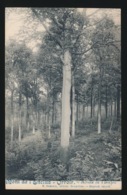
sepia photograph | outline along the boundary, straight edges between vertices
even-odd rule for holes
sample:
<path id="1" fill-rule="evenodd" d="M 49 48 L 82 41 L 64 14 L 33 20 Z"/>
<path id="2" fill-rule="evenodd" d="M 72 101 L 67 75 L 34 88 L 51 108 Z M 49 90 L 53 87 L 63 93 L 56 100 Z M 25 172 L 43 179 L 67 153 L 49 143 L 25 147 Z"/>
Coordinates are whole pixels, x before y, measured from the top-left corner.
<path id="1" fill-rule="evenodd" d="M 5 177 L 6 189 L 72 189 L 84 190 L 87 189 L 121 189 L 122 158 L 121 151 L 121 88 L 121 10 L 114 8 L 68 8 L 64 7 L 60 8 L 40 7 L 9 7 L 5 9 Z"/>

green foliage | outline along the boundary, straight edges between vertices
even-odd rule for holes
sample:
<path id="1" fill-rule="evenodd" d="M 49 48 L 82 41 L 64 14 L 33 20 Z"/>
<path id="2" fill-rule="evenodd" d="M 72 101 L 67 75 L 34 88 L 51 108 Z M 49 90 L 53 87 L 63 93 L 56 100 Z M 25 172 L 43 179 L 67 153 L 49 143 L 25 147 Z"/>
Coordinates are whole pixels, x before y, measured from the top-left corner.
<path id="1" fill-rule="evenodd" d="M 97 133 L 93 132 L 86 135 L 79 136 L 74 139 L 76 140 L 71 140 L 69 149 L 68 154 L 68 161 L 64 164 L 61 160 L 60 154 L 61 150 L 59 146 L 59 141 L 51 140 L 51 146 L 50 151 L 47 147 L 47 144 L 41 139 L 39 134 L 35 135 L 35 138 L 31 136 L 31 138 L 25 140 L 21 144 L 15 143 L 12 149 L 10 149 L 10 146 L 6 148 L 6 177 L 27 180 L 73 180 L 96 180 L 100 181 L 109 180 L 116 181 L 120 180 L 121 176 L 121 145 L 120 132 L 115 131 L 111 134 L 106 132 L 101 134 L 102 135 L 97 135 Z"/>

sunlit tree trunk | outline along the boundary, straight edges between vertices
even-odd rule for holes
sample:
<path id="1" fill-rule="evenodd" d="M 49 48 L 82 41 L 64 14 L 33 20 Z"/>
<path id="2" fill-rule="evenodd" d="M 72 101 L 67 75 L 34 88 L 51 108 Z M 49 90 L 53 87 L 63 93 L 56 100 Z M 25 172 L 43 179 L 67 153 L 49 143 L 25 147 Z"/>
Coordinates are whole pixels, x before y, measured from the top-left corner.
<path id="1" fill-rule="evenodd" d="M 62 110 L 61 127 L 61 146 L 64 150 L 64 151 L 68 149 L 69 145 L 69 138 L 70 122 L 70 117 L 71 113 L 70 104 L 70 98 L 71 82 L 71 55 L 68 49 L 64 52 L 64 56 L 63 61 L 64 62 L 63 69 L 63 78 L 62 95 Z"/>
<path id="2" fill-rule="evenodd" d="M 36 121 L 34 112 L 33 110 L 32 119 L 32 133 L 35 134 L 35 125 Z"/>
<path id="3" fill-rule="evenodd" d="M 88 107 L 88 103 L 87 106 L 87 119 L 89 116 Z"/>

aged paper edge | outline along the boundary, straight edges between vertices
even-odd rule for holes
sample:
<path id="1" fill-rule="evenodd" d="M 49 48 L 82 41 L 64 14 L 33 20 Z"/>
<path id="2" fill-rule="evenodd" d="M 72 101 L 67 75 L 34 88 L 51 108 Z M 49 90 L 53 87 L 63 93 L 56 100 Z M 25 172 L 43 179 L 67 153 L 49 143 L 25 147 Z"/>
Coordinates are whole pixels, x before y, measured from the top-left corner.
<path id="1" fill-rule="evenodd" d="M 5 189 L 10 189 L 14 190 L 18 189 L 21 190 L 25 189 L 29 190 L 121 190 L 122 188 L 122 182 L 120 181 L 37 181 L 19 180 L 6 180 Z"/>

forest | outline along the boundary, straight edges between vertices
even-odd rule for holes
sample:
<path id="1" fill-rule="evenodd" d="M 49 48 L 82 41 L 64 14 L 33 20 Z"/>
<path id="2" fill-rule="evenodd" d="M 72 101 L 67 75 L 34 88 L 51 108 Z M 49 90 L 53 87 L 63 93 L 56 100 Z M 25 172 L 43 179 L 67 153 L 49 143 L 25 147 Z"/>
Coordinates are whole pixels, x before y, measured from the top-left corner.
<path id="1" fill-rule="evenodd" d="M 11 24 L 15 25 L 14 31 L 19 28 L 14 36 L 6 37 L 5 44 L 5 160 L 6 166 L 5 175 L 5 179 L 54 181 L 63 180 L 106 181 L 121 181 L 121 171 L 122 167 L 121 158 L 121 35 L 120 10 L 114 9 L 66 8 L 36 8 L 6 8 L 5 18 L 6 16 L 5 29 L 6 34 L 13 28 L 11 25 L 7 26 L 12 17 L 13 20 Z"/>

